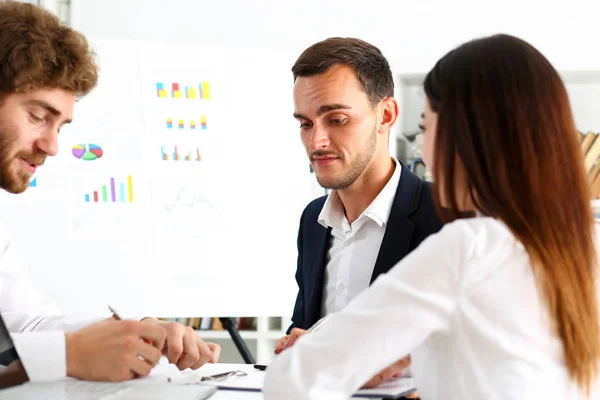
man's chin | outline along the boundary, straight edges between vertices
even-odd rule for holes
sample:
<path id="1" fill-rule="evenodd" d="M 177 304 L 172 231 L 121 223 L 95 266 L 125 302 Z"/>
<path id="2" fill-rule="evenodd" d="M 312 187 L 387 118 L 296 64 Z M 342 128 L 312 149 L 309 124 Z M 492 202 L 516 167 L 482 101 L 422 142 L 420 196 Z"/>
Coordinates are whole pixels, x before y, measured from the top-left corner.
<path id="1" fill-rule="evenodd" d="M 15 168 L 14 164 L 0 163 L 0 188 L 12 194 L 19 194 L 25 192 L 28 188 L 33 175 L 19 168 Z"/>
<path id="2" fill-rule="evenodd" d="M 320 186 L 325 189 L 330 189 L 332 188 L 333 180 L 331 179 L 327 179 L 320 177 L 317 176 L 317 181 Z"/>
<path id="3" fill-rule="evenodd" d="M 341 176 L 317 176 L 317 181 L 321 187 L 326 189 L 339 190 L 343 190 L 351 186 L 356 180 L 359 177 L 346 174 Z"/>
<path id="4" fill-rule="evenodd" d="M 20 181 L 0 182 L 0 187 L 6 191 L 13 194 L 20 194 L 24 192 L 28 189 L 29 185 L 29 181 L 28 180 L 26 181 Z"/>
<path id="5" fill-rule="evenodd" d="M 317 176 L 317 181 L 322 188 L 336 190 L 343 189 L 347 186 L 342 184 L 341 184 L 338 179 L 328 179 L 318 178 Z"/>
<path id="6" fill-rule="evenodd" d="M 28 186 L 27 184 L 26 186 L 22 187 L 23 186 L 5 188 L 6 191 L 13 194 L 19 194 L 23 193 L 27 190 Z"/>

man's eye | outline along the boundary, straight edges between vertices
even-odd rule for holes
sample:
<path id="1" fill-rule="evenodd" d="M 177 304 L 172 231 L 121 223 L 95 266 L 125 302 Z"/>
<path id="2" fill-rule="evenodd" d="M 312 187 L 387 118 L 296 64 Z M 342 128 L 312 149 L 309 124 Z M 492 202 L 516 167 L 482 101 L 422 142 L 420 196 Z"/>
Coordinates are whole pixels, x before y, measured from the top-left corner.
<path id="1" fill-rule="evenodd" d="M 32 113 L 30 113 L 30 119 L 35 123 L 39 123 L 43 122 L 43 118 L 41 118 Z"/>
<path id="2" fill-rule="evenodd" d="M 300 129 L 304 129 L 310 127 L 311 124 L 307 122 L 303 123 L 300 124 Z"/>
<path id="3" fill-rule="evenodd" d="M 346 118 L 334 118 L 336 119 L 331 119 L 331 123 L 339 125 L 339 124 L 343 124 L 346 120 Z"/>

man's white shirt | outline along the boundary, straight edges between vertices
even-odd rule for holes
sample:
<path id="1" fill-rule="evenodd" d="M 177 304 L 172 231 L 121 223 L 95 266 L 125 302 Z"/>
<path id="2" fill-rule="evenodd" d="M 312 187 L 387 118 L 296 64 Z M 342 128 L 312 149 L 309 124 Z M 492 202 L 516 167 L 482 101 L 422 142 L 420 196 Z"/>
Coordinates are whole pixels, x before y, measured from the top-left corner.
<path id="1" fill-rule="evenodd" d="M 392 176 L 378 195 L 356 220 L 351 225 L 346 219 L 344 207 L 336 190 L 328 196 L 317 221 L 326 228 L 331 227 L 332 242 L 327 254 L 322 307 L 322 316 L 342 310 L 349 302 L 361 292 L 369 287 L 372 274 L 387 225 L 388 220 L 401 176 L 401 164 L 394 157 L 395 169 Z"/>
<path id="2" fill-rule="evenodd" d="M 12 246 L 8 231 L 0 225 L 0 312 L 14 343 L 15 347 L 31 381 L 47 381 L 61 379 L 66 377 L 66 358 L 65 333 L 75 331 L 98 320 L 72 321 L 63 316 L 55 302 L 41 293 L 34 285 L 25 266 L 19 259 Z"/>

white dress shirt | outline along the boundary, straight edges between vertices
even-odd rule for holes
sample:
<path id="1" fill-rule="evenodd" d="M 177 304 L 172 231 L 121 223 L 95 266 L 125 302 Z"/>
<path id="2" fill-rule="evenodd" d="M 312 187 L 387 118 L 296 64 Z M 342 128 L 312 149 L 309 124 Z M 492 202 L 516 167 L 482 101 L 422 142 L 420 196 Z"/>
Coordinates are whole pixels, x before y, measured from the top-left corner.
<path id="1" fill-rule="evenodd" d="M 55 303 L 40 293 L 34 286 L 25 267 L 18 259 L 11 245 L 10 238 L 5 228 L 0 226 L 0 312 L 13 340 L 16 349 L 31 381 L 44 381 L 61 379 L 66 377 L 66 361 L 65 332 L 74 332 L 95 321 L 70 321 L 63 316 Z"/>
<path id="2" fill-rule="evenodd" d="M 351 225 L 345 215 L 345 210 L 337 191 L 333 191 L 328 197 L 318 218 L 318 222 L 326 228 L 331 227 L 332 240 L 327 256 L 322 306 L 322 316 L 342 310 L 346 304 L 369 286 L 375 264 L 386 228 L 388 219 L 401 175 L 401 164 L 393 157 L 395 164 L 395 169 L 393 174 L 382 190 L 372 202 Z"/>
<path id="3" fill-rule="evenodd" d="M 336 314 L 317 332 L 303 336 L 291 348 L 286 350 L 269 366 L 264 387 L 264 399 L 313 399 L 344 400 L 378 372 L 408 353 L 412 354 L 412 370 L 421 398 L 427 400 L 495 400 L 584 399 L 568 376 L 560 340 L 553 331 L 545 304 L 538 292 L 527 252 L 504 224 L 492 218 L 481 217 L 456 221 L 445 226 L 439 233 L 432 235 L 387 273 L 380 276 L 369 289 L 359 295 L 342 311 Z M 600 399 L 600 379 L 593 384 L 591 399 Z M 600 295 L 600 277 L 596 284 Z"/>

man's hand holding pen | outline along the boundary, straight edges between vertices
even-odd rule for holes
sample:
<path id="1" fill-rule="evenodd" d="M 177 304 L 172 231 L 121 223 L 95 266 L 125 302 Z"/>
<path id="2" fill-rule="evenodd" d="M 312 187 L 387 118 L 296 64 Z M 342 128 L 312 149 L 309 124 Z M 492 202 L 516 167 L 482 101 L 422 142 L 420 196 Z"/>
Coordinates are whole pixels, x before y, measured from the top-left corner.
<path id="1" fill-rule="evenodd" d="M 213 343 L 207 343 L 202 340 L 191 327 L 187 327 L 175 322 L 169 322 L 161 321 L 151 318 L 144 318 L 141 323 L 157 325 L 164 329 L 166 335 L 166 339 L 163 347 L 160 352 L 167 357 L 170 363 L 176 364 L 179 369 L 183 370 L 187 368 L 196 369 L 207 363 L 216 363 L 219 358 L 221 350 L 220 345 Z"/>
<path id="2" fill-rule="evenodd" d="M 115 350 L 114 358 L 118 361 L 128 361 L 123 369 L 113 365 L 112 372 L 108 367 L 106 371 L 97 371 L 91 379 L 88 375 L 80 378 L 95 380 L 125 380 L 137 376 L 146 376 L 160 359 L 160 355 L 165 355 L 171 364 L 175 364 L 181 370 L 188 368 L 196 369 L 208 362 L 217 362 L 220 355 L 220 346 L 213 343 L 205 343 L 195 332 L 191 327 L 186 327 L 178 323 L 161 321 L 154 318 L 145 318 L 140 321 L 130 320 L 124 320 L 111 306 L 112 318 L 89 327 L 89 333 L 84 329 L 83 334 L 96 334 L 95 340 L 99 339 L 98 334 L 107 333 L 110 329 L 114 330 L 112 338 L 123 346 Z M 74 348 L 82 336 L 68 336 L 67 344 L 73 342 Z M 90 363 L 95 359 L 89 356 Z M 102 351 L 101 345 L 97 350 Z M 77 361 L 72 364 L 77 365 Z"/>

